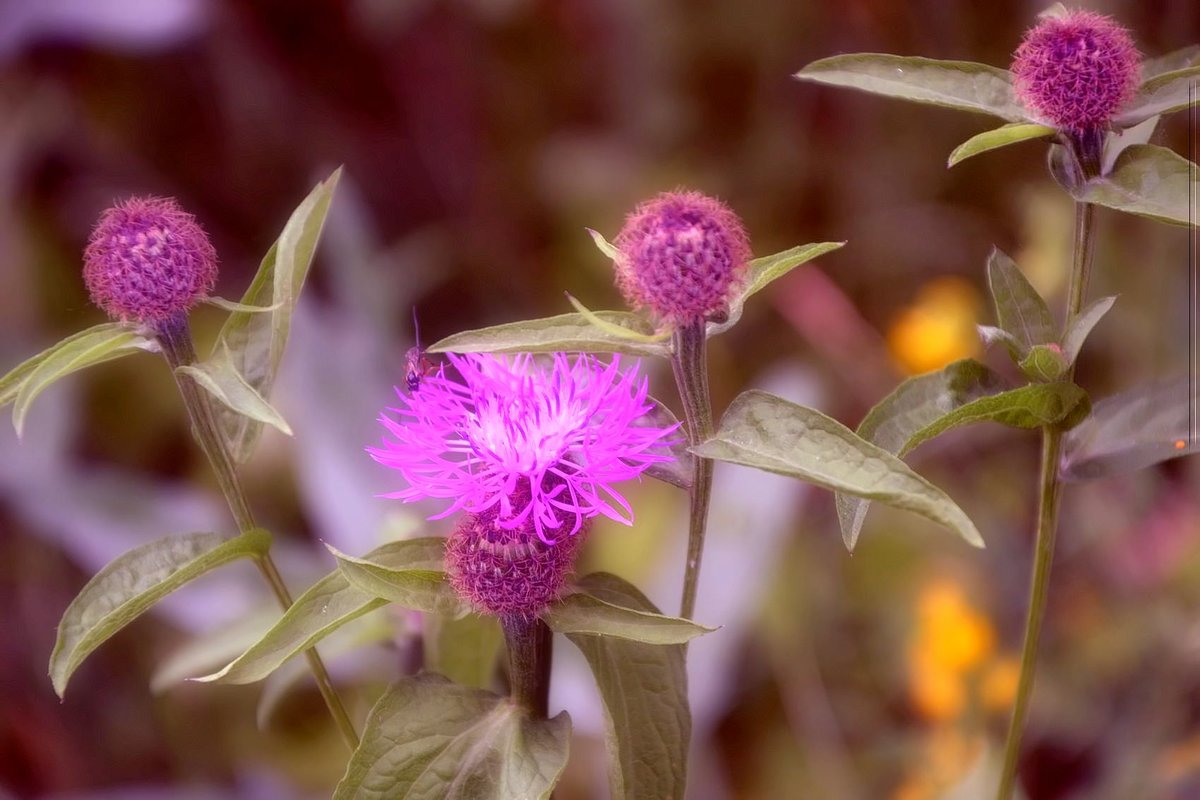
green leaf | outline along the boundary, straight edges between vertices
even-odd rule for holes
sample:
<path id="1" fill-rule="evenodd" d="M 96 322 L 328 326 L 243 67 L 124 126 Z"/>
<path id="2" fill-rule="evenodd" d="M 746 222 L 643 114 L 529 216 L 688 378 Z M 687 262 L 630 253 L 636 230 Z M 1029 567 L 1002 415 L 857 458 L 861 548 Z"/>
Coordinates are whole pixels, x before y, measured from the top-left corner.
<path id="1" fill-rule="evenodd" d="M 796 74 L 798 79 L 851 88 L 900 99 L 972 112 L 990 114 L 1012 122 L 1029 122 L 1028 115 L 1014 97 L 1011 75 L 1007 71 L 975 62 L 947 61 L 883 54 L 863 53 L 834 56 L 813 62 Z"/>
<path id="2" fill-rule="evenodd" d="M 977 361 L 965 359 L 951 364 L 941 370 L 909 378 L 871 409 L 856 430 L 858 436 L 894 455 L 900 454 L 915 433 L 949 412 L 979 398 L 999 392 L 1002 388 L 999 376 Z M 868 499 L 838 492 L 835 499 L 842 535 L 851 550 L 859 537 L 870 503 Z"/>
<path id="3" fill-rule="evenodd" d="M 271 425 L 285 434 L 291 436 L 292 431 L 286 421 L 238 372 L 227 349 L 223 347 L 208 360 L 192 365 L 179 366 L 176 371 L 189 377 L 221 403 L 227 409 L 255 421 Z"/>
<path id="4" fill-rule="evenodd" d="M 217 533 L 195 533 L 156 540 L 127 552 L 108 564 L 88 582 L 67 608 L 59 625 L 56 642 L 50 661 L 50 675 L 56 693 L 62 698 L 70 676 L 91 652 L 167 595 L 199 576 L 236 559 L 261 556 L 269 550 L 271 536 L 264 530 L 255 530 L 230 540 Z"/>
<path id="5" fill-rule="evenodd" d="M 1033 345 L 1055 342 L 1056 330 L 1051 313 L 1045 301 L 1035 290 L 1015 263 L 999 249 L 993 249 L 989 257 L 987 268 L 988 281 L 1000 328 L 1009 332 L 1022 347 L 1022 356 Z"/>
<path id="6" fill-rule="evenodd" d="M 445 676 L 458 684 L 486 689 L 493 681 L 497 657 L 503 642 L 503 633 L 496 617 L 473 613 L 456 620 L 430 615 L 426 615 L 425 663 L 428 670 Z"/>
<path id="7" fill-rule="evenodd" d="M 291 215 L 279 237 L 265 256 L 250 286 L 241 299 L 241 304 L 258 308 L 276 306 L 271 313 L 236 311 L 229 316 L 219 334 L 214 350 L 214 359 L 227 350 L 230 365 L 262 399 L 269 399 L 288 338 L 293 313 L 312 261 L 341 172 L 340 167 L 328 178 L 316 186 Z M 242 463 L 249 458 L 261 432 L 262 421 L 226 408 L 216 408 L 219 422 L 236 461 Z"/>
<path id="8" fill-rule="evenodd" d="M 1090 415 L 1064 437 L 1060 473 L 1065 480 L 1078 481 L 1122 475 L 1171 459 L 1200 452 L 1200 441 L 1192 436 L 1193 412 L 1197 399 L 1194 386 L 1187 376 L 1137 386 L 1097 402 Z"/>
<path id="9" fill-rule="evenodd" d="M 602 234 L 590 228 L 586 228 L 593 241 L 596 246 L 602 253 L 615 262 L 620 258 L 620 254 L 616 247 L 607 241 Z"/>
<path id="10" fill-rule="evenodd" d="M 691 451 L 698 456 L 753 467 L 803 480 L 828 489 L 844 492 L 914 512 L 951 529 L 973 545 L 982 546 L 982 539 L 971 520 L 946 494 L 906 466 L 898 457 L 863 439 L 824 414 L 761 391 L 748 391 L 737 397 L 726 412 L 716 435 Z M 847 547 L 852 549 L 855 542 L 847 540 Z"/>
<path id="11" fill-rule="evenodd" d="M 567 760 L 571 726 L 566 711 L 549 720 L 534 720 L 509 700 L 479 689 L 456 685 L 437 675 L 424 674 L 400 679 L 387 690 L 369 714 L 361 740 L 334 795 L 334 800 L 504 800 L 549 798 Z"/>
<path id="12" fill-rule="evenodd" d="M 1109 174 L 1087 181 L 1071 193 L 1078 200 L 1108 207 L 1171 224 L 1196 226 L 1199 222 L 1189 218 L 1193 210 L 1189 205 L 1192 194 L 1198 190 L 1198 166 L 1168 149 L 1153 145 L 1132 145 L 1121 152 Z"/>
<path id="13" fill-rule="evenodd" d="M 241 303 L 218 297 L 208 297 L 202 302 L 232 312 L 259 313 L 265 313 L 274 311 L 282 307 L 282 302 L 278 302 L 268 306 L 260 306 Z"/>
<path id="14" fill-rule="evenodd" d="M 1190 45 L 1160 56 L 1145 59 L 1142 64 L 1142 75 L 1144 82 L 1165 73 L 1200 65 L 1200 45 Z"/>
<path id="15" fill-rule="evenodd" d="M 668 437 L 670 442 L 664 449 L 671 457 L 669 461 L 652 464 L 642 474 L 689 491 L 693 482 L 694 466 L 694 458 L 687 448 L 687 441 L 677 417 L 666 405 L 653 398 L 648 398 L 654 405 L 654 409 L 635 421 L 635 425 L 664 429 L 673 427 L 677 430 L 674 438 Z"/>
<path id="16" fill-rule="evenodd" d="M 1020 142 L 1048 137 L 1058 133 L 1054 128 L 1034 123 L 1010 123 L 974 136 L 955 148 L 948 160 L 948 167 L 952 167 L 964 160 L 978 154 Z"/>
<path id="17" fill-rule="evenodd" d="M 0 406 L 14 401 L 13 422 L 18 435 L 22 434 L 25 420 L 34 400 L 54 382 L 76 371 L 127 355 L 138 350 L 152 350 L 158 345 L 124 323 L 104 323 L 72 335 L 19 365 L 0 379 Z"/>
<path id="18" fill-rule="evenodd" d="M 234 659 L 261 638 L 279 618 L 279 608 L 273 603 L 270 607 L 259 609 L 220 627 L 193 637 L 158 664 L 149 682 L 152 693 L 159 694 L 174 686 L 200 675 L 204 675 L 220 668 Z"/>
<path id="19" fill-rule="evenodd" d="M 995 422 L 1011 427 L 1029 429 L 1058 424 L 1071 420 L 1079 408 L 1087 409 L 1087 395 L 1081 388 L 1069 382 L 1057 382 L 1029 385 L 972 401 L 944 415 L 915 433 L 906 444 L 904 452 L 908 452 L 936 436 L 958 427 L 983 422 Z"/>
<path id="20" fill-rule="evenodd" d="M 1026 377 L 1035 382 L 1046 383 L 1057 381 L 1065 375 L 1070 366 L 1061 347 L 1055 343 L 1040 345 L 1034 345 L 1023 359 L 1018 363 L 1018 367 Z"/>
<path id="21" fill-rule="evenodd" d="M 443 549 L 437 563 L 413 562 L 397 566 L 369 557 L 357 558 L 341 553 L 331 546 L 325 545 L 338 561 L 339 570 L 352 586 L 372 596 L 396 603 L 406 608 L 458 618 L 471 611 L 451 588 L 443 573 L 444 539 L 411 540 L 440 542 Z"/>
<path id="22" fill-rule="evenodd" d="M 1093 301 L 1071 320 L 1063 336 L 1062 344 L 1063 354 L 1069 365 L 1073 365 L 1077 359 L 1083 345 L 1085 341 L 1095 326 L 1108 312 L 1117 299 L 1114 295 Z"/>
<path id="23" fill-rule="evenodd" d="M 669 357 L 671 352 L 669 343 L 636 341 L 613 335 L 593 325 L 580 312 L 544 318 L 504 324 L 458 333 L 445 338 L 428 348 L 429 352 L 478 353 L 538 353 L 571 352 L 619 353 L 637 356 Z M 592 312 L 599 318 L 638 333 L 650 335 L 655 332 L 648 322 L 632 313 L 615 311 Z"/>
<path id="24" fill-rule="evenodd" d="M 985 348 L 989 348 L 997 342 L 1003 343 L 1014 363 L 1019 363 L 1028 351 L 1012 334 L 998 327 L 983 325 L 977 325 L 977 331 Z"/>
<path id="25" fill-rule="evenodd" d="M 678 800 L 684 797 L 687 777 L 687 758 L 692 724 L 688 702 L 684 645 L 657 646 L 619 638 L 568 633 L 568 638 L 580 649 L 592 669 L 604 707 L 607 746 L 610 754 L 609 775 L 610 795 L 613 800 Z M 660 612 L 635 587 L 613 575 L 597 573 L 584 578 L 578 583 L 589 595 L 614 605 L 654 615 Z"/>
<path id="26" fill-rule="evenodd" d="M 1153 117 L 1183 110 L 1200 101 L 1200 92 L 1196 88 L 1200 83 L 1200 66 L 1191 66 L 1162 74 L 1156 75 L 1143 82 L 1136 94 L 1114 120 L 1115 124 L 1120 127 L 1130 127 Z"/>
<path id="27" fill-rule="evenodd" d="M 647 334 L 638 332 L 627 327 L 610 321 L 585 307 L 582 303 L 567 292 L 566 297 L 572 306 L 591 324 L 606 333 L 618 338 L 646 344 L 664 342 L 672 337 L 670 332 Z"/>
<path id="28" fill-rule="evenodd" d="M 689 620 L 650 613 L 608 603 L 581 590 L 567 594 L 549 606 L 543 614 L 543 619 L 554 632 L 565 634 L 588 634 L 615 637 L 655 645 L 681 644 L 716 629 L 700 625 Z"/>
<path id="29" fill-rule="evenodd" d="M 798 246 L 770 255 L 751 260 L 747 266 L 747 274 L 743 289 L 731 299 L 728 319 L 719 323 L 708 323 L 707 334 L 710 338 L 731 329 L 741 318 L 746 300 L 762 290 L 772 282 L 784 276 L 795 268 L 824 254 L 842 248 L 847 243 L 843 241 L 814 243 Z"/>
<path id="30" fill-rule="evenodd" d="M 1129 147 L 1136 144 L 1147 144 L 1154 133 L 1161 117 L 1153 116 L 1135 126 L 1111 131 L 1106 135 L 1102 157 L 1101 174 L 1106 175 L 1110 174 L 1120 153 Z M 1077 182 L 1075 186 L 1082 185 L 1082 174 Z"/>

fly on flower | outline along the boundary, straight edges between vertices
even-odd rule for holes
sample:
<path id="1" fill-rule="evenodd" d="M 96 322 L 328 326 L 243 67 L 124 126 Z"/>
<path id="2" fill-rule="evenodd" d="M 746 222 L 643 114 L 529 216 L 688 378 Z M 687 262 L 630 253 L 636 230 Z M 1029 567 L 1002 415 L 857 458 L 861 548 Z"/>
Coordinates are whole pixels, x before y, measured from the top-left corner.
<path id="1" fill-rule="evenodd" d="M 418 392 L 397 392 L 400 404 L 379 418 L 389 435 L 379 447 L 367 448 L 374 460 L 401 473 L 409 487 L 384 496 L 410 501 L 436 497 L 453 501 L 436 519 L 463 510 L 474 514 L 495 508 L 497 524 L 510 530 L 531 520 L 538 537 L 549 545 L 578 532 L 586 520 L 601 514 L 624 524 L 632 524 L 632 508 L 612 484 L 639 476 L 647 467 L 672 460 L 666 449 L 677 426 L 647 428 L 641 418 L 654 409 L 646 378 L 638 376 L 636 366 L 622 371 L 619 355 L 606 364 L 592 356 L 556 354 L 546 362 L 529 355 L 505 356 L 470 354 L 448 356 L 449 365 L 423 378 Z"/>
<path id="2" fill-rule="evenodd" d="M 433 372 L 434 365 L 426 356 L 420 342 L 419 324 L 417 318 L 415 305 L 413 311 L 414 338 L 415 342 L 414 347 L 408 349 L 405 356 L 406 372 L 406 385 L 410 393 L 416 392 L 420 387 L 422 379 Z"/>

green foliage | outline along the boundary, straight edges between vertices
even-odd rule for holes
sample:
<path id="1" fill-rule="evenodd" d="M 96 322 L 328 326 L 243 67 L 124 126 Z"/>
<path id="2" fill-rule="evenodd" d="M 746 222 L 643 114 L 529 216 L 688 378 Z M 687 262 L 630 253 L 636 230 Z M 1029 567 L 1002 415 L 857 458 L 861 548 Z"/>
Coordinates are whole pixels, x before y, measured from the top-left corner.
<path id="1" fill-rule="evenodd" d="M 160 662 L 151 678 L 150 685 L 151 691 L 157 694 L 194 677 L 216 671 L 242 653 L 260 639 L 279 618 L 278 606 L 272 606 L 253 611 L 227 624 L 193 637 Z"/>
<path id="2" fill-rule="evenodd" d="M 1073 365 L 1077 359 L 1084 343 L 1096 325 L 1108 312 L 1117 299 L 1114 295 L 1095 300 L 1082 309 L 1069 323 L 1062 338 L 1062 351 L 1068 365 Z"/>
<path id="3" fill-rule="evenodd" d="M 1078 201 L 1097 204 L 1170 224 L 1196 226 L 1198 222 L 1190 218 L 1191 211 L 1190 199 L 1200 188 L 1200 171 L 1196 165 L 1166 148 L 1146 144 L 1130 145 L 1119 154 L 1110 173 L 1081 184 L 1071 192 Z"/>
<path id="4" fill-rule="evenodd" d="M 157 345 L 126 323 L 104 323 L 71 335 L 18 365 L 0 379 L 0 407 L 14 402 L 13 423 L 19 436 L 23 432 L 24 422 L 34 400 L 54 382 L 76 371 L 127 355 L 138 350 L 153 350 Z"/>
<path id="5" fill-rule="evenodd" d="M 1196 85 L 1200 83 L 1200 66 L 1191 66 L 1152 76 L 1143 82 L 1134 98 L 1128 103 L 1114 121 L 1119 127 L 1130 127 L 1153 117 L 1183 110 L 1200 101 L 1195 89 Z"/>
<path id="6" fill-rule="evenodd" d="M 693 481 L 694 467 L 694 458 L 687 448 L 686 437 L 676 415 L 664 404 L 657 400 L 650 398 L 654 405 L 653 410 L 642 417 L 637 424 L 658 428 L 669 428 L 676 425 L 676 432 L 665 449 L 673 459 L 666 462 L 652 464 L 642 474 L 689 491 Z"/>
<path id="7" fill-rule="evenodd" d="M 571 352 L 617 353 L 639 356 L 670 357 L 670 348 L 667 342 L 639 341 L 616 335 L 594 325 L 581 313 L 571 313 L 544 318 L 504 324 L 454 334 L 441 340 L 427 349 L 431 352 L 475 353 L 538 353 Z M 615 311 L 591 312 L 607 322 L 646 336 L 653 336 L 653 326 L 633 313 Z"/>
<path id="8" fill-rule="evenodd" d="M 1200 65 L 1200 45 L 1190 45 L 1160 56 L 1147 58 L 1142 62 L 1142 73 L 1143 81 L 1148 81 L 1165 73 Z"/>
<path id="9" fill-rule="evenodd" d="M 1020 142 L 1044 138 L 1055 135 L 1057 131 L 1051 127 L 1034 123 L 1010 123 L 998 128 L 973 136 L 954 150 L 949 157 L 947 166 L 952 167 L 964 160 L 978 154 Z"/>
<path id="10" fill-rule="evenodd" d="M 271 425 L 287 435 L 292 435 L 292 431 L 284 419 L 237 371 L 227 350 L 223 348 L 217 357 L 195 365 L 184 365 L 177 368 L 177 372 L 188 376 L 215 398 L 228 410 L 254 421 Z"/>
<path id="11" fill-rule="evenodd" d="M 974 546 L 983 546 L 982 538 L 966 514 L 943 492 L 884 449 L 862 439 L 846 427 L 819 412 L 761 391 L 748 391 L 737 397 L 726 411 L 716 436 L 691 450 L 698 456 L 749 466 L 797 478 L 836 492 L 843 492 L 918 513 L 953 530 Z M 846 535 L 846 547 L 852 550 L 857 540 Z"/>
<path id="12" fill-rule="evenodd" d="M 503 640 L 502 630 L 496 617 L 472 613 L 457 619 L 429 616 L 425 620 L 425 662 L 427 670 L 444 675 L 458 684 L 486 689 L 492 682 L 497 659 Z"/>
<path id="13" fill-rule="evenodd" d="M 59 625 L 56 642 L 50 661 L 49 672 L 55 691 L 61 698 L 72 674 L 91 652 L 167 595 L 199 576 L 234 560 L 247 557 L 262 557 L 269 549 L 270 535 L 264 530 L 255 530 L 231 539 L 216 533 L 195 533 L 156 540 L 127 552 L 108 564 L 88 582 L 67 608 Z"/>
<path id="14" fill-rule="evenodd" d="M 1029 122 L 1028 114 L 1013 96 L 1011 75 L 1005 70 L 977 63 L 869 53 L 836 55 L 811 63 L 794 76 L 800 79 L 860 90 L 915 102 L 996 116 L 1011 122 Z"/>
<path id="15" fill-rule="evenodd" d="M 717 630 L 683 619 L 661 615 L 607 602 L 580 589 L 564 596 L 547 608 L 542 618 L 556 633 L 600 635 L 656 645 L 682 644 L 696 637 Z M 603 576 L 595 580 L 601 583 L 605 580 Z"/>
<path id="16" fill-rule="evenodd" d="M 784 251 L 751 260 L 747 266 L 746 278 L 742 288 L 731 300 L 728 320 L 718 323 L 709 323 L 707 331 L 709 337 L 725 332 L 734 326 L 741 318 L 746 300 L 761 291 L 772 282 L 784 276 L 797 267 L 822 255 L 844 247 L 845 242 L 822 242 L 797 246 Z"/>
<path id="17" fill-rule="evenodd" d="M 1018 366 L 1024 375 L 1031 380 L 1041 383 L 1057 381 L 1066 374 L 1070 366 L 1061 347 L 1054 344 L 1039 344 L 1032 347 L 1022 359 L 1018 362 Z"/>
<path id="18" fill-rule="evenodd" d="M 409 544 L 420 541 L 424 550 L 431 551 L 435 545 L 439 548 L 436 564 L 422 556 L 400 564 L 401 559 L 384 561 L 370 557 L 357 558 L 341 553 L 330 546 L 326 546 L 338 561 L 339 570 L 352 586 L 369 595 L 399 604 L 403 607 L 456 618 L 471 612 L 449 585 L 443 571 L 444 539 L 432 537 L 427 539 L 409 540 Z"/>
<path id="19" fill-rule="evenodd" d="M 957 427 L 984 422 L 996 422 L 1010 427 L 1028 429 L 1061 424 L 1065 427 L 1077 423 L 1089 410 L 1086 393 L 1073 383 L 1061 382 L 1032 384 L 974 400 L 946 413 L 911 436 L 901 453 L 908 452 L 935 437 Z"/>
<path id="20" fill-rule="evenodd" d="M 684 796 L 687 777 L 687 758 L 692 722 L 688 705 L 685 648 L 681 645 L 658 646 L 620 638 L 571 633 L 567 637 L 581 650 L 593 672 L 604 705 L 607 745 L 610 756 L 609 781 L 612 800 L 675 800 Z M 613 605 L 655 616 L 659 612 L 635 587 L 611 574 L 596 573 L 583 578 L 578 585 L 590 596 Z"/>
<path id="21" fill-rule="evenodd" d="M 256 307 L 256 311 L 234 311 L 221 329 L 210 359 L 197 367 L 213 376 L 224 376 L 223 385 L 239 382 L 233 376 L 239 376 L 266 405 L 287 343 L 293 313 L 312 261 L 341 172 L 340 168 L 316 186 L 291 215 L 279 237 L 262 261 L 253 281 L 241 299 L 241 305 Z M 215 408 L 223 434 L 236 462 L 245 462 L 252 453 L 265 420 L 262 407 L 251 398 L 249 403 Z M 247 406 L 261 413 L 253 415 L 245 414 Z"/>
<path id="22" fill-rule="evenodd" d="M 1019 355 L 1022 360 L 1033 345 L 1056 342 L 1055 324 L 1047 304 L 1031 285 L 1017 266 L 1008 256 L 998 249 L 993 249 L 987 264 L 988 282 L 1000 329 L 1011 335 L 1019 347 Z"/>
<path id="23" fill-rule="evenodd" d="M 334 800 L 529 800 L 549 797 L 566 763 L 570 739 L 570 721 L 565 711 L 550 720 L 534 720 L 509 700 L 486 691 L 457 685 L 437 675 L 424 674 L 399 680 L 385 692 L 370 713 L 360 742 L 334 795 Z"/>

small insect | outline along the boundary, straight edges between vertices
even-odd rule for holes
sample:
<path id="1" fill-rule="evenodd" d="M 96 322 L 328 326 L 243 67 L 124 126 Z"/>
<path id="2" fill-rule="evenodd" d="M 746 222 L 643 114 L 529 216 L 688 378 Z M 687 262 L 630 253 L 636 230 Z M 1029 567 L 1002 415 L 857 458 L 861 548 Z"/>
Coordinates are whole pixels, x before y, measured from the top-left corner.
<path id="1" fill-rule="evenodd" d="M 425 355 L 420 343 L 419 325 L 417 319 L 416 310 L 414 306 L 413 315 L 415 345 L 407 351 L 405 356 L 406 370 L 406 384 L 410 393 L 416 392 L 419 388 L 423 377 L 432 373 L 434 365 Z"/>

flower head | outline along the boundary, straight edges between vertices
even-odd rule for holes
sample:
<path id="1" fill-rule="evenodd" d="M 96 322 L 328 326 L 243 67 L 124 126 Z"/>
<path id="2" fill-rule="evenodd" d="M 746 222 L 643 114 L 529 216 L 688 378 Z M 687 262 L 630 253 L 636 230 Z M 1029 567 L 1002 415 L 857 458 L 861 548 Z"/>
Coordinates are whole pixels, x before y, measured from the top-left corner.
<path id="1" fill-rule="evenodd" d="M 163 321 L 190 308 L 211 291 L 217 276 L 216 253 L 203 230 L 192 215 L 183 210 L 173 198 L 135 197 L 104 211 L 92 232 L 84 256 L 84 278 L 93 302 L 115 319 L 154 323 Z"/>
<path id="2" fill-rule="evenodd" d="M 731 295 L 741 286 L 751 253 L 747 234 L 738 216 L 720 201 L 697 192 L 676 191 L 664 193 L 640 205 L 629 217 L 614 243 L 620 255 L 617 261 L 617 284 L 630 305 L 648 308 L 659 317 L 672 324 L 684 324 L 704 319 L 728 310 Z"/>
<path id="3" fill-rule="evenodd" d="M 446 573 L 453 589 L 475 609 L 498 616 L 519 615 L 530 619 L 558 597 L 573 568 L 575 560 L 590 523 L 586 521 L 578 533 L 554 544 L 547 544 L 540 539 L 531 520 L 527 519 L 515 528 L 500 524 L 497 508 L 492 508 L 479 513 L 465 515 L 446 542 Z M 517 501 L 528 500 L 528 488 L 517 490 L 523 496 Z"/>
<path id="4" fill-rule="evenodd" d="M 1087 11 L 1073 10 L 1061 15 L 1048 16 L 1027 32 L 1015 55 L 1012 70 L 1017 97 L 1028 107 L 1062 130 L 1078 135 L 1106 125 L 1135 91 L 1139 81 L 1140 57 L 1127 30 L 1107 16 Z"/>
<path id="5" fill-rule="evenodd" d="M 673 428 L 648 427 L 638 421 L 655 407 L 647 395 L 647 382 L 632 369 L 622 372 L 617 355 L 607 366 L 587 354 L 573 358 L 558 353 L 545 365 L 527 354 L 513 357 L 473 354 L 447 357 L 460 379 L 452 379 L 444 366 L 422 380 L 416 392 L 397 392 L 401 404 L 379 419 L 391 436 L 368 451 L 377 462 L 401 472 L 409 487 L 386 496 L 411 501 L 429 497 L 453 500 L 439 518 L 461 509 L 476 514 L 495 509 L 495 524 L 510 530 L 530 522 L 540 541 L 551 543 L 578 532 L 586 519 L 601 514 L 630 525 L 633 513 L 625 499 L 611 487 L 614 483 L 635 477 L 654 464 L 671 460 L 661 446 Z"/>

